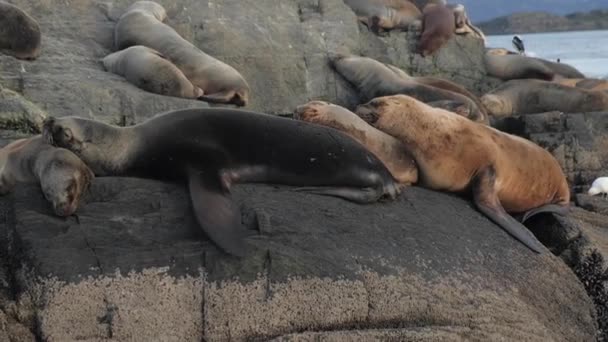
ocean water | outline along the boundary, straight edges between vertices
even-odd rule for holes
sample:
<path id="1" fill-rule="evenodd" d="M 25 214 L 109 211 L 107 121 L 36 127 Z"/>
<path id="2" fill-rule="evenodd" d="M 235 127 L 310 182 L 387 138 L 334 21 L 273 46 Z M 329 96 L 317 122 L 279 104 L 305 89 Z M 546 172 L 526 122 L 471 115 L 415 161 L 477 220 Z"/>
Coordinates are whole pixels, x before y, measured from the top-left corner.
<path id="1" fill-rule="evenodd" d="M 587 77 L 594 78 L 604 78 L 608 79 L 608 30 L 600 31 L 577 31 L 553 33 L 518 34 L 524 42 L 526 53 L 528 55 L 555 61 L 559 58 L 561 62 L 570 64 L 575 67 Z M 506 48 L 512 51 L 516 51 L 511 42 L 514 35 L 503 35 L 487 36 L 487 47 Z"/>

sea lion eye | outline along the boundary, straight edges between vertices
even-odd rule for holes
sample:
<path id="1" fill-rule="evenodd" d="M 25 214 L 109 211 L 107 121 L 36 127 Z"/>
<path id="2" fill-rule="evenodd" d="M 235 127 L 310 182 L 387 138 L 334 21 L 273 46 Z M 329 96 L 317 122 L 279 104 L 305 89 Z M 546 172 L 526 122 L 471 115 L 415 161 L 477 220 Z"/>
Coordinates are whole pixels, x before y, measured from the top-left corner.
<path id="1" fill-rule="evenodd" d="M 67 128 L 63 128 L 65 129 L 62 129 L 63 137 L 64 141 L 71 141 L 73 139 L 73 135 L 71 129 Z"/>

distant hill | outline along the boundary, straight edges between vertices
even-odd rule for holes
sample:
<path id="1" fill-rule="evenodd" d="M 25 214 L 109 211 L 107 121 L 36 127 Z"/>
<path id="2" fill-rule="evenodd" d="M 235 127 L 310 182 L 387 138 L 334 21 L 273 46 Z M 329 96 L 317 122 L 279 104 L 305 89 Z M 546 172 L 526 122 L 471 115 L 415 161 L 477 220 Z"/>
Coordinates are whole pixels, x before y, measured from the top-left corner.
<path id="1" fill-rule="evenodd" d="M 534 33 L 539 32 L 574 31 L 575 30 L 591 30 L 608 29 L 608 10 L 595 10 L 585 13 L 578 12 L 562 16 L 544 12 L 534 12 L 518 13 L 493 19 L 489 21 L 478 24 L 479 28 L 486 34 Z"/>
<path id="2" fill-rule="evenodd" d="M 466 8 L 472 22 L 477 23 L 499 17 L 508 15 L 519 12 L 545 12 L 557 15 L 564 15 L 575 12 L 588 12 L 595 9 L 608 9 L 608 0 L 523 0 L 525 1 L 511 0 L 447 0 L 451 3 L 462 3 Z"/>

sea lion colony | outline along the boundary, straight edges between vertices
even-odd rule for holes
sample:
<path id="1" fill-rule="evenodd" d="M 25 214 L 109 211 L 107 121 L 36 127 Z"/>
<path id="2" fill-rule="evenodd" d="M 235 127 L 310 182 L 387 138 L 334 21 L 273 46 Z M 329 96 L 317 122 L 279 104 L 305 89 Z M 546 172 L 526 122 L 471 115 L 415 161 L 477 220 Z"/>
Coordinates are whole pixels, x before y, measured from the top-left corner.
<path id="1" fill-rule="evenodd" d="M 15 182 L 38 181 L 46 194 L 70 195 L 69 201 L 48 198 L 58 215 L 71 215 L 77 208 L 80 196 L 93 176 L 121 175 L 181 180 L 188 185 L 196 218 L 201 227 L 221 249 L 235 255 L 246 255 L 245 235 L 236 209 L 230 199 L 230 186 L 237 182 L 264 182 L 300 186 L 294 190 L 334 196 L 361 203 L 395 198 L 406 185 L 416 184 L 436 190 L 461 193 L 470 196 L 480 211 L 533 251 L 542 253 L 543 247 L 529 231 L 509 214 L 523 214 L 523 220 L 543 211 L 564 214 L 568 209 L 570 193 L 561 168 L 550 154 L 530 141 L 504 133 L 489 127 L 494 117 L 552 110 L 605 110 L 608 104 L 605 82 L 587 79 L 572 66 L 519 55 L 504 49 L 488 49 L 485 58 L 488 75 L 504 80 L 514 80 L 479 98 L 463 87 L 448 80 L 430 76 L 412 76 L 399 68 L 367 57 L 333 51 L 328 63 L 360 92 L 360 105 L 355 112 L 327 102 L 313 101 L 295 108 L 295 119 L 279 118 L 271 115 L 234 109 L 198 109 L 169 111 L 132 127 L 119 127 L 77 117 L 47 118 L 41 136 L 10 144 L 2 150 L 0 174 L 4 192 L 8 192 Z M 116 21 L 114 38 L 116 50 L 103 59 L 103 67 L 144 90 L 160 94 L 244 107 L 250 102 L 251 89 L 243 76 L 233 67 L 209 55 L 183 38 L 165 22 L 167 14 L 163 7 L 152 1 L 138 1 L 131 4 Z M 471 24 L 462 5 L 448 5 L 445 1 L 371 0 L 344 0 L 361 23 L 378 35 L 395 30 L 412 30 L 419 33 L 418 54 L 431 57 L 456 34 L 469 34 L 485 42 L 483 32 Z M 0 50 L 21 59 L 36 59 L 42 52 L 40 30 L 35 20 L 15 6 L 0 1 Z M 41 160 L 40 165 L 29 169 L 14 161 L 23 159 Z M 38 172 L 46 164 L 63 166 L 52 173 Z M 281 148 L 281 141 L 290 141 L 300 154 Z M 227 139 L 227 134 L 238 134 L 242 139 Z M 171 129 L 181 131 L 179 136 L 168 134 Z M 534 162 L 525 159 L 531 155 L 538 157 Z M 591 106 L 581 99 L 593 98 Z M 536 101 L 527 98 L 532 91 Z"/>

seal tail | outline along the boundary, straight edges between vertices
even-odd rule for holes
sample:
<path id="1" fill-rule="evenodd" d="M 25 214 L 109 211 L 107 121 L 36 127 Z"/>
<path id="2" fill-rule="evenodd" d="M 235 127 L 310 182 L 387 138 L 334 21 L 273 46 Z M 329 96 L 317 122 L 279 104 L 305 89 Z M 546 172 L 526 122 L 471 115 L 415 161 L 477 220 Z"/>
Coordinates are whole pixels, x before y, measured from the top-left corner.
<path id="1" fill-rule="evenodd" d="M 490 166 L 477 174 L 473 180 L 472 187 L 474 202 L 478 209 L 507 232 L 534 252 L 538 253 L 542 253 L 544 245 L 522 224 L 508 214 L 501 205 L 495 190 L 495 172 L 494 167 Z"/>
<path id="2" fill-rule="evenodd" d="M 530 210 L 524 213 L 521 219 L 521 223 L 523 223 L 531 217 L 544 212 L 549 212 L 564 216 L 568 214 L 570 210 L 569 206 L 560 205 L 556 204 L 547 204 Z"/>
<path id="3" fill-rule="evenodd" d="M 246 235 L 246 230 L 241 226 L 240 215 L 229 195 L 224 188 L 223 188 L 217 172 L 202 172 L 189 167 L 188 174 L 188 181 L 190 196 L 194 213 L 198 223 L 207 236 L 224 251 L 234 256 L 243 257 L 246 253 L 246 249 L 244 240 Z"/>

